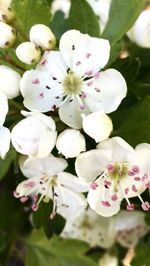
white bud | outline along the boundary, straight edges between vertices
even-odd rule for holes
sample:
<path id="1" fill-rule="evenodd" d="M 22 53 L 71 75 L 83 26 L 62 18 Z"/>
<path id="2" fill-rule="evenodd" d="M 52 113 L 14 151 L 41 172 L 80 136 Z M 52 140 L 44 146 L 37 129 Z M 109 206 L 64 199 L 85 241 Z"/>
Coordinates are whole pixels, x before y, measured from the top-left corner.
<path id="1" fill-rule="evenodd" d="M 102 111 L 96 111 L 98 112 L 94 112 L 86 116 L 83 115 L 83 130 L 92 138 L 97 142 L 103 141 L 103 140 L 107 139 L 110 135 L 113 128 L 112 122 L 110 118 Z"/>
<path id="2" fill-rule="evenodd" d="M 56 43 L 56 39 L 53 33 L 50 28 L 43 24 L 37 24 L 33 26 L 30 31 L 30 41 L 32 42 L 43 49 L 43 50 L 47 50 L 52 49 L 55 47 Z"/>
<path id="3" fill-rule="evenodd" d="M 0 0 L 0 20 L 4 22 L 10 22 L 14 17 L 14 13 L 10 5 L 11 5 L 11 0 Z"/>
<path id="4" fill-rule="evenodd" d="M 150 48 L 150 9 L 146 10 L 144 10 L 140 15 L 133 26 L 129 31 L 127 34 L 130 40 L 134 42 L 138 45 L 144 48 Z"/>
<path id="5" fill-rule="evenodd" d="M 39 158 L 45 157 L 50 154 L 50 153 L 54 147 L 56 142 L 57 133 L 55 130 L 56 126 L 54 121 L 52 118 L 40 113 L 34 113 L 30 112 L 28 117 L 22 120 L 12 129 L 11 136 L 12 143 L 14 147 L 19 153 L 30 156 L 30 157 Z"/>
<path id="6" fill-rule="evenodd" d="M 3 65 L 0 65 L 0 91 L 1 91 L 6 95 L 8 99 L 12 99 L 18 96 L 20 91 L 20 82 L 21 78 L 20 74 L 11 68 L 7 66 Z"/>
<path id="7" fill-rule="evenodd" d="M 66 129 L 59 135 L 56 143 L 57 150 L 58 148 L 59 153 L 61 153 L 67 158 L 72 158 L 78 156 L 81 152 L 86 150 L 86 145 L 84 136 L 80 133 L 80 131 L 72 129 Z"/>
<path id="8" fill-rule="evenodd" d="M 38 47 L 34 44 L 30 42 L 23 42 L 25 43 L 21 43 L 16 49 L 16 54 L 20 61 L 26 64 L 33 64 L 39 61 L 39 60 L 41 56 L 41 52 L 39 48 L 40 47 Z"/>
<path id="9" fill-rule="evenodd" d="M 108 253 L 107 253 L 100 259 L 99 264 L 99 266 L 118 266 L 119 265 L 118 258 L 116 256 L 112 255 L 111 255 Z"/>
<path id="10" fill-rule="evenodd" d="M 51 11 L 53 15 L 58 11 L 62 11 L 67 19 L 68 16 L 69 14 L 69 11 L 71 4 L 69 0 L 62 0 L 64 1 L 60 0 L 54 0 L 53 2 L 52 0 Z"/>
<path id="11" fill-rule="evenodd" d="M 12 46 L 16 39 L 16 31 L 9 25 L 1 21 L 0 22 L 0 48 L 7 48 Z"/>

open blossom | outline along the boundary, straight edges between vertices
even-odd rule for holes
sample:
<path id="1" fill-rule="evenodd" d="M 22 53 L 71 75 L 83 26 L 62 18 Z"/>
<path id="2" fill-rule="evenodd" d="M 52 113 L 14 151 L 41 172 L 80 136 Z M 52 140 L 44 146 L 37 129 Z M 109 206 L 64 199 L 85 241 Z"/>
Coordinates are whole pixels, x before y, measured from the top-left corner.
<path id="1" fill-rule="evenodd" d="M 127 34 L 130 40 L 134 42 L 138 45 L 145 48 L 150 48 L 150 9 L 142 11 L 132 28 L 129 30 Z"/>
<path id="2" fill-rule="evenodd" d="M 15 126 L 12 130 L 11 135 L 11 140 L 14 147 L 19 153 L 33 157 L 39 158 L 47 156 L 51 152 L 55 145 L 57 136 L 56 127 L 54 120 L 52 118 L 40 113 L 31 113 L 23 112 L 24 115 L 28 117 L 22 120 L 17 124 Z"/>
<path id="3" fill-rule="evenodd" d="M 2 92 L 0 90 L 0 157 L 4 159 L 5 156 L 9 149 L 10 145 L 10 133 L 9 129 L 3 126 L 8 110 L 8 101 L 6 95 Z"/>
<path id="4" fill-rule="evenodd" d="M 90 187 L 88 195 L 88 202 L 91 208 L 101 215 L 107 217 L 111 216 L 115 214 L 119 211 L 121 202 L 124 198 L 127 202 L 127 210 L 134 210 L 135 206 L 131 203 L 129 199 L 133 197 L 138 197 L 141 202 L 141 206 L 145 211 L 149 210 L 150 206 L 149 202 L 144 202 L 140 195 L 145 189 L 150 187 L 149 175 L 150 171 L 150 144 L 143 143 L 139 145 L 134 149 L 120 137 L 114 137 L 112 138 L 100 143 L 97 150 L 92 150 L 81 154 L 77 157 L 76 164 L 76 171 L 78 176 L 87 183 L 88 183 Z"/>
<path id="5" fill-rule="evenodd" d="M 121 246 L 130 248 L 136 246 L 140 238 L 147 234 L 150 229 L 146 224 L 145 220 L 145 216 L 143 212 L 138 211 L 130 212 L 123 210 L 125 211 L 121 211 L 116 217 L 115 225 L 117 233 L 116 239 L 118 243 L 120 243 Z"/>
<path id="6" fill-rule="evenodd" d="M 106 218 L 99 215 L 97 213 L 90 209 L 88 209 L 81 213 L 77 218 L 78 219 L 74 219 L 67 221 L 64 229 L 61 235 L 62 237 L 67 238 L 74 238 L 79 239 L 88 243 L 92 247 L 99 246 L 103 248 L 110 248 L 115 241 L 115 239 L 117 232 L 115 226 L 115 219 L 111 218 Z"/>
<path id="7" fill-rule="evenodd" d="M 26 71 L 21 81 L 21 92 L 24 98 L 24 105 L 30 110 L 43 112 L 52 111 L 59 107 L 59 115 L 61 120 L 69 126 L 77 129 L 82 128 L 82 121 L 81 114 L 88 114 L 95 111 L 103 110 L 106 114 L 116 110 L 122 100 L 126 95 L 127 88 L 126 83 L 120 72 L 114 69 L 109 69 L 99 72 L 108 62 L 110 53 L 110 46 L 108 40 L 91 37 L 87 34 L 83 34 L 76 30 L 70 30 L 63 34 L 60 40 L 59 51 L 45 52 L 42 59 L 35 70 Z"/>
<path id="8" fill-rule="evenodd" d="M 20 168 L 23 173 L 28 179 L 20 183 L 17 187 L 14 193 L 15 197 L 19 198 L 23 202 L 27 201 L 29 196 L 32 196 L 33 202 L 32 208 L 35 212 L 37 210 L 39 205 L 42 200 L 48 202 L 51 198 L 53 201 L 53 211 L 51 215 L 51 219 L 57 212 L 66 218 L 70 218 L 78 216 L 86 207 L 86 202 L 84 196 L 80 193 L 87 190 L 87 187 L 83 185 L 81 181 L 75 176 L 71 174 L 63 171 L 67 166 L 67 161 L 61 158 L 57 158 L 52 155 L 48 155 L 50 156 L 40 159 L 33 159 L 21 157 L 20 162 Z"/>

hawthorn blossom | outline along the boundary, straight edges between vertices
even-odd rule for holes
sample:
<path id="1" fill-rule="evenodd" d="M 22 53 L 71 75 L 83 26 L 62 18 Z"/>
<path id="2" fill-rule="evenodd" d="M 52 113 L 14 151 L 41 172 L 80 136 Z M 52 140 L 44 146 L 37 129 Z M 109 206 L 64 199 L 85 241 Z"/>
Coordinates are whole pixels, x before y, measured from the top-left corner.
<path id="1" fill-rule="evenodd" d="M 86 202 L 84 196 L 80 193 L 87 190 L 87 187 L 83 185 L 81 181 L 75 176 L 71 174 L 63 171 L 67 166 L 67 161 L 64 159 L 55 157 L 51 154 L 45 158 L 39 159 L 32 159 L 24 157 L 21 157 L 20 162 L 20 167 L 22 172 L 28 179 L 22 182 L 18 185 L 14 194 L 16 198 L 20 198 L 20 202 L 24 202 L 28 200 L 28 197 L 32 197 L 33 201 L 32 210 L 36 211 L 41 201 L 48 202 L 51 198 L 53 201 L 53 211 L 51 215 L 51 219 L 57 212 L 66 218 L 70 218 L 78 216 L 86 207 Z"/>
<path id="2" fill-rule="evenodd" d="M 112 218 L 114 217 L 108 218 L 106 218 L 99 215 L 95 212 L 89 208 L 80 214 L 77 218 L 78 219 L 72 219 L 66 222 L 65 228 L 61 234 L 62 237 L 67 238 L 74 238 L 79 239 L 88 243 L 92 247 L 99 246 L 103 248 L 109 248 L 114 244 L 116 235 L 117 233 L 115 226 L 115 219 Z"/>
<path id="3" fill-rule="evenodd" d="M 92 112 L 103 110 L 106 114 L 116 110 L 122 100 L 126 95 L 127 90 L 126 83 L 122 75 L 116 69 L 109 69 L 99 72 L 108 62 L 110 54 L 110 45 L 108 41 L 104 39 L 91 37 L 87 34 L 83 34 L 76 30 L 69 30 L 61 36 L 59 47 L 60 51 L 55 51 L 45 52 L 40 62 L 35 70 L 26 71 L 21 81 L 21 92 L 24 98 L 24 104 L 29 110 L 34 111 L 46 112 L 56 110 L 54 109 L 59 108 L 59 115 L 61 120 L 68 125 L 76 129 L 82 128 L 82 114 L 88 114 Z"/>
<path id="4" fill-rule="evenodd" d="M 0 156 L 3 160 L 6 154 L 9 150 L 10 144 L 10 133 L 9 129 L 3 126 L 8 110 L 8 101 L 6 95 L 2 92 L 0 90 Z"/>
<path id="5" fill-rule="evenodd" d="M 134 42 L 138 45 L 144 48 L 150 48 L 150 9 L 148 9 L 143 11 L 142 11 L 132 28 L 129 30 L 127 34 L 130 40 Z"/>
<path id="6" fill-rule="evenodd" d="M 118 137 L 114 137 L 112 138 L 100 143 L 97 150 L 92 150 L 81 154 L 77 157 L 76 162 L 76 174 L 90 186 L 87 200 L 91 208 L 101 215 L 107 217 L 111 216 L 117 213 L 120 209 L 121 200 L 125 199 L 127 202 L 127 210 L 134 210 L 135 207 L 133 203 L 131 203 L 129 199 L 133 197 L 138 197 L 141 202 L 141 207 L 146 211 L 150 210 L 150 206 L 149 202 L 144 202 L 140 195 L 145 189 L 150 187 L 149 175 L 150 171 L 150 144 L 143 143 L 139 145 L 134 149 L 126 142 L 122 138 Z"/>
<path id="7" fill-rule="evenodd" d="M 22 120 L 14 126 L 11 132 L 11 140 L 14 147 L 19 153 L 30 156 L 31 157 L 39 158 L 46 157 L 51 152 L 55 145 L 57 136 L 56 127 L 54 120 L 52 118 L 40 113 L 33 113 L 23 112 L 21 113 L 28 117 Z"/>

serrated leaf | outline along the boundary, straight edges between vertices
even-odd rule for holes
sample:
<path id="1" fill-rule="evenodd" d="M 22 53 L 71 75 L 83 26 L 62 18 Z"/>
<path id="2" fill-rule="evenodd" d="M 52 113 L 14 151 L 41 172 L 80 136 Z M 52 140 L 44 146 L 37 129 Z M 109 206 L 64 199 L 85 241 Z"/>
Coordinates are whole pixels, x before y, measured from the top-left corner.
<path id="1" fill-rule="evenodd" d="M 105 29 L 102 35 L 102 37 L 107 39 L 112 43 L 110 44 L 114 43 L 120 39 L 131 27 L 135 21 L 142 10 L 144 6 L 145 2 L 145 0 L 112 0 L 109 15 L 109 19 Z"/>
<path id="2" fill-rule="evenodd" d="M 94 37 L 99 37 L 100 33 L 100 31 L 98 19 L 97 17 L 90 6 L 89 5 L 85 0 L 71 0 L 71 7 L 69 17 L 69 23 L 71 28 L 74 29 L 80 30 L 82 33 L 86 33 Z"/>
<path id="3" fill-rule="evenodd" d="M 50 8 L 48 3 L 47 0 L 12 0 L 11 6 L 14 11 L 16 16 L 15 19 L 15 26 L 19 35 L 20 32 L 21 38 L 25 38 L 23 39 L 26 40 L 28 39 L 28 34 L 30 29 L 34 24 L 38 24 L 39 23 L 49 25 L 51 16 L 50 12 Z"/>
<path id="4" fill-rule="evenodd" d="M 47 239 L 41 229 L 37 231 L 37 230 L 32 233 L 32 235 L 25 241 L 26 247 L 25 265 L 28 266 L 51 266 L 49 265 L 56 266 L 97 266 L 97 264 L 91 259 L 87 257 L 82 253 L 88 250 L 85 248 L 85 244 L 79 241 L 71 240 L 69 243 L 68 240 L 61 240 L 60 238 L 56 237 L 53 238 L 49 240 Z M 84 247 L 82 250 L 82 243 Z"/>

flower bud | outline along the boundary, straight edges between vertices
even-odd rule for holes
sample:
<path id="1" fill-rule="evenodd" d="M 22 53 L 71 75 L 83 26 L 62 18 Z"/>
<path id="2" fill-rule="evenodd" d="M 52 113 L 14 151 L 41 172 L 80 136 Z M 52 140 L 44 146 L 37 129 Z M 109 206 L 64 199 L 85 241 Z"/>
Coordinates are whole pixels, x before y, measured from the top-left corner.
<path id="1" fill-rule="evenodd" d="M 91 138 L 95 139 L 96 142 L 99 142 L 104 140 L 108 138 L 110 135 L 113 128 L 112 122 L 110 118 L 104 113 L 101 111 L 96 111 L 98 112 L 94 112 L 86 116 L 83 115 L 83 129 Z"/>
<path id="2" fill-rule="evenodd" d="M 0 0 L 0 20 L 4 22 L 9 22 L 14 18 L 14 14 L 13 9 L 12 11 L 10 4 L 11 6 L 11 0 Z"/>
<path id="3" fill-rule="evenodd" d="M 30 112 L 28 117 L 22 120 L 12 129 L 11 136 L 12 143 L 14 147 L 19 153 L 30 156 L 30 157 L 39 158 L 45 157 L 50 154 L 50 153 L 54 147 L 56 142 L 57 133 L 55 130 L 56 128 L 54 120 L 52 118 L 40 113 L 34 113 Z"/>
<path id="4" fill-rule="evenodd" d="M 11 68 L 7 66 L 3 65 L 0 65 L 0 91 L 1 91 L 6 95 L 8 99 L 12 99 L 18 96 L 19 95 L 20 87 L 19 85 L 21 78 L 20 74 Z"/>
<path id="5" fill-rule="evenodd" d="M 148 9 L 149 10 L 145 10 L 142 12 L 141 13 L 133 26 L 128 32 L 127 34 L 130 40 L 134 42 L 138 45 L 144 48 L 150 48 L 150 10 Z"/>
<path id="6" fill-rule="evenodd" d="M 20 61 L 26 64 L 33 64 L 39 61 L 39 60 L 41 56 L 41 52 L 39 48 L 40 47 L 38 47 L 34 44 L 30 42 L 25 42 L 23 43 L 22 43 L 18 46 L 16 50 L 16 54 Z"/>
<path id="7" fill-rule="evenodd" d="M 67 129 L 63 131 L 58 137 L 56 144 L 57 150 L 58 148 L 59 153 L 61 153 L 67 158 L 72 158 L 78 156 L 81 152 L 86 150 L 85 144 L 85 140 L 84 136 L 80 133 L 80 131 L 72 129 Z"/>
<path id="8" fill-rule="evenodd" d="M 0 22 L 0 48 L 7 48 L 12 46 L 16 39 L 16 31 L 9 25 L 1 21 Z"/>
<path id="9" fill-rule="evenodd" d="M 32 42 L 43 49 L 43 50 L 47 50 L 52 49 L 55 47 L 56 43 L 56 39 L 50 28 L 45 25 L 41 24 L 37 24 L 33 26 L 30 31 L 30 41 Z"/>

